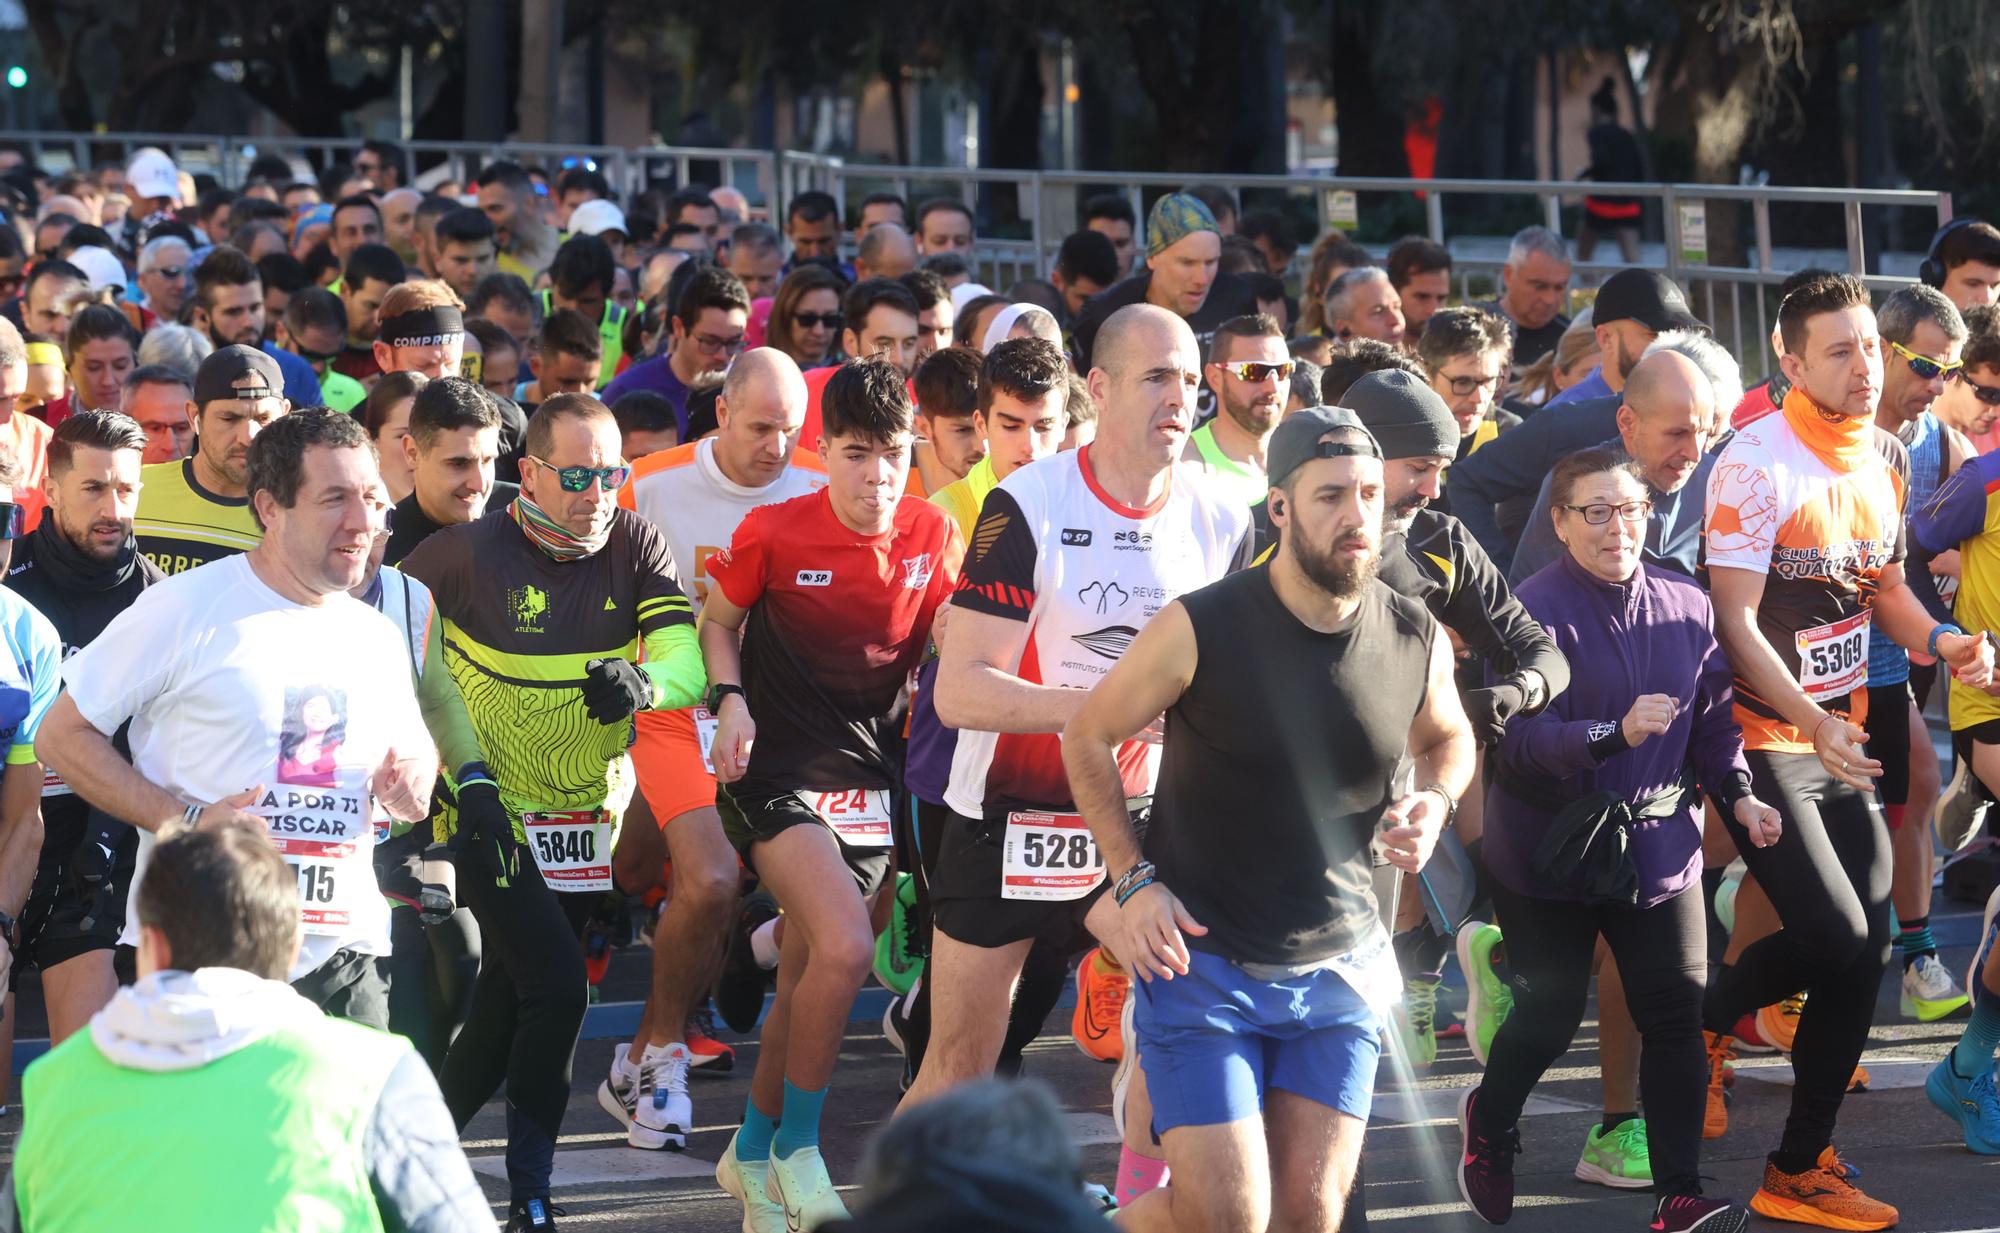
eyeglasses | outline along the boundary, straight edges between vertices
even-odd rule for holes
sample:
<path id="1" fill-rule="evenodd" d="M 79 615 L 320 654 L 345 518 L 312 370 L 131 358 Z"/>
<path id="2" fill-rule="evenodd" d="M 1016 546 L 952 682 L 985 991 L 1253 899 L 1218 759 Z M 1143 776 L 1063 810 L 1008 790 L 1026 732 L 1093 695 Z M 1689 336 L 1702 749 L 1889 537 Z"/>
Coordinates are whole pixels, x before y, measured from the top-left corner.
<path id="1" fill-rule="evenodd" d="M 746 335 L 739 335 L 731 339 L 718 339 L 697 333 L 693 338 L 697 345 L 706 354 L 733 354 L 742 350 L 746 342 Z"/>
<path id="2" fill-rule="evenodd" d="M 1247 361 L 1220 365 L 1224 371 L 1243 381 L 1255 383 L 1275 378 L 1281 381 L 1289 380 L 1296 367 L 1292 362 L 1262 362 Z"/>
<path id="3" fill-rule="evenodd" d="M 1952 361 L 1946 364 L 1914 352 L 1900 344 L 1890 341 L 1891 348 L 1905 359 L 1912 373 L 1922 380 L 1931 380 L 1943 375 L 1951 375 L 1963 368 L 1963 360 Z"/>
<path id="4" fill-rule="evenodd" d="M 1650 518 L 1654 504 L 1649 500 L 1639 500 L 1614 505 L 1607 503 L 1593 503 L 1585 505 L 1565 504 L 1562 508 L 1581 514 L 1587 524 L 1597 526 L 1608 524 L 1615 513 L 1621 521 L 1632 524 L 1641 523 Z"/>
<path id="5" fill-rule="evenodd" d="M 608 492 L 620 490 L 630 477 L 631 467 L 623 465 L 599 468 L 587 467 L 558 467 L 536 456 L 528 455 L 529 460 L 557 474 L 560 486 L 565 492 L 578 493 L 588 491 L 593 481 L 597 481 L 603 490 Z"/>
<path id="6" fill-rule="evenodd" d="M 1487 377 L 1456 376 L 1445 378 L 1454 397 L 1467 397 L 1476 391 L 1498 386 L 1499 374 Z"/>
<path id="7" fill-rule="evenodd" d="M 796 313 L 793 318 L 795 325 L 805 328 L 824 328 L 831 331 L 840 329 L 845 321 L 841 312 L 830 312 L 825 314 Z"/>
<path id="8" fill-rule="evenodd" d="M 1976 398 L 1985 405 L 2000 407 L 2000 386 L 1984 386 L 1972 378 L 1962 366 L 1950 373 L 1952 377 L 1969 388 Z"/>

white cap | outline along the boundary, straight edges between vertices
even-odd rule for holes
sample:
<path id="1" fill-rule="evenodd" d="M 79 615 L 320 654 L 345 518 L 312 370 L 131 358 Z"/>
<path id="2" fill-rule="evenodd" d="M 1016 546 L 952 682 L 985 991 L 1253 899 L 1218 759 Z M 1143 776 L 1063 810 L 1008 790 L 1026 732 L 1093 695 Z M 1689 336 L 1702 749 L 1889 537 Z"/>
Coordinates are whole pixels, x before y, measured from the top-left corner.
<path id="1" fill-rule="evenodd" d="M 609 231 L 614 231 L 629 237 L 627 222 L 622 210 L 613 202 L 601 199 L 594 199 L 578 205 L 570 215 L 570 230 L 573 235 L 597 235 Z"/>
<path id="2" fill-rule="evenodd" d="M 114 288 L 122 295 L 127 285 L 125 270 L 119 259 L 110 251 L 100 246 L 86 246 L 74 250 L 67 259 L 69 263 L 82 270 L 88 278 L 92 291 L 101 290 L 107 287 Z"/>
<path id="3" fill-rule="evenodd" d="M 136 198 L 171 198 L 178 202 L 180 191 L 179 173 L 172 159 L 165 152 L 153 147 L 145 147 L 134 154 L 126 169 L 126 182 L 130 193 Z"/>
<path id="4" fill-rule="evenodd" d="M 949 296 L 955 316 L 961 311 L 966 303 L 975 298 L 993 294 L 991 289 L 976 282 L 968 282 L 951 289 Z"/>

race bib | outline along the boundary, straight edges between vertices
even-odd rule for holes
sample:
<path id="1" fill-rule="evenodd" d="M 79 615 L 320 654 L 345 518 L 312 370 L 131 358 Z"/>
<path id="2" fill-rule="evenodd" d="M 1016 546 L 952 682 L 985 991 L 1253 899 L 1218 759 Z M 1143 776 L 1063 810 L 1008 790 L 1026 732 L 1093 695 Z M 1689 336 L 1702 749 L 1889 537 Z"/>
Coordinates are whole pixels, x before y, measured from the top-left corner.
<path id="1" fill-rule="evenodd" d="M 1092 836 L 1080 815 L 1025 811 L 1008 812 L 1003 848 L 1001 897 L 1008 900 L 1070 901 L 1085 897 L 1105 879 L 1105 866 Z"/>
<path id="2" fill-rule="evenodd" d="M 887 847 L 892 843 L 891 820 L 888 790 L 856 789 L 830 791 L 797 791 L 796 797 L 817 815 L 848 845 L 860 847 Z"/>
<path id="3" fill-rule="evenodd" d="M 43 770 L 43 782 L 41 795 L 45 798 L 72 794 L 72 790 L 57 772 L 44 765 Z"/>
<path id="4" fill-rule="evenodd" d="M 711 776 L 715 774 L 711 758 L 711 750 L 718 726 L 718 720 L 706 707 L 696 706 L 689 709 L 696 731 L 700 754 L 705 769 Z"/>
<path id="5" fill-rule="evenodd" d="M 296 874 L 302 930 L 306 935 L 342 935 L 350 932 L 354 924 L 359 897 L 377 895 L 377 882 L 364 844 L 273 836 L 278 852 Z"/>
<path id="6" fill-rule="evenodd" d="M 1867 676 L 1867 642 L 1871 615 L 1864 611 L 1839 621 L 1799 631 L 1795 636 L 1799 662 L 1799 679 L 1802 690 L 1816 702 L 1845 695 L 1865 684 Z"/>
<path id="7" fill-rule="evenodd" d="M 611 815 L 601 810 L 526 812 L 521 816 L 528 846 L 549 889 L 561 892 L 600 892 L 612 890 L 611 857 L 613 830 Z"/>

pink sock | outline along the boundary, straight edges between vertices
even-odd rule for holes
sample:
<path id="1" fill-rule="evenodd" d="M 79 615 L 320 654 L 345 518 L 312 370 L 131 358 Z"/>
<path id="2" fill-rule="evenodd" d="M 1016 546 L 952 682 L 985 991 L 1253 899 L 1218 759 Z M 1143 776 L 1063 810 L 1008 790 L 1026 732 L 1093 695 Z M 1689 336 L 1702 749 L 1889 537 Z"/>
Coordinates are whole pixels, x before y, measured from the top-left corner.
<path id="1" fill-rule="evenodd" d="M 1170 1177 L 1166 1162 L 1144 1157 L 1122 1146 L 1118 1168 L 1117 1183 L 1114 1189 L 1117 1202 L 1123 1206 L 1143 1194 L 1166 1185 Z"/>

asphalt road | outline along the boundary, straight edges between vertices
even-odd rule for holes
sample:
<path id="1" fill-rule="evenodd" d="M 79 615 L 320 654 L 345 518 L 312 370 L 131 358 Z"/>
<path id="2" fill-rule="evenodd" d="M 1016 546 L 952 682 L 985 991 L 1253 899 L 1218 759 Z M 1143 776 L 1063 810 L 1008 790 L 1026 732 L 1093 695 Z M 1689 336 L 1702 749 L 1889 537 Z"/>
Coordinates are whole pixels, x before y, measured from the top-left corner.
<path id="1" fill-rule="evenodd" d="M 692 1083 L 697 1129 L 685 1154 L 641 1152 L 625 1147 L 623 1130 L 597 1107 L 595 1092 L 617 1040 L 602 1036 L 585 1040 L 578 1051 L 571 1103 L 557 1159 L 555 1202 L 566 1211 L 562 1226 L 606 1231 L 728 1233 L 740 1227 L 740 1210 L 716 1188 L 711 1171 L 739 1120 L 757 1050 L 754 1041 L 739 1040 L 731 1073 L 698 1073 Z M 1923 1077 L 1956 1038 L 1960 1024 L 1908 1025 L 1898 1017 L 1894 981 L 1885 980 L 1865 1064 L 1873 1075 L 1873 1089 L 1847 1098 L 1837 1145 L 1864 1173 L 1865 1188 L 1902 1209 L 1904 1231 L 1941 1233 L 2000 1228 L 2000 1159 L 1972 1156 L 1922 1094 Z M 1374 1228 L 1413 1231 L 1482 1229 L 1459 1201 L 1452 1176 L 1456 1096 L 1477 1081 L 1478 1069 L 1463 1042 L 1446 1039 L 1435 1068 L 1404 1082 L 1385 1063 L 1366 1151 L 1366 1200 Z M 1569 1054 L 1540 1086 L 1523 1122 L 1515 1227 L 1557 1233 L 1643 1228 L 1651 1212 L 1647 1198 L 1576 1182 L 1570 1172 L 1598 1107 L 1594 1008 Z M 873 1018 L 856 1018 L 851 1025 L 827 1108 L 822 1142 L 833 1174 L 849 1194 L 867 1138 L 894 1108 L 900 1061 Z M 1713 1191 L 1748 1198 L 1785 1115 L 1791 1067 L 1781 1059 L 1750 1057 L 1743 1061 L 1728 1135 L 1705 1145 L 1702 1165 Z M 1088 1175 L 1108 1182 L 1118 1155 L 1107 1104 L 1111 1067 L 1086 1058 L 1070 1043 L 1064 1007 L 1026 1054 L 1026 1074 L 1052 1087 L 1065 1107 Z M 499 1214 L 504 1215 L 504 1112 L 497 1099 L 468 1128 L 465 1145 Z M 1940 900 L 1934 925 L 1952 970 L 1963 972 L 1979 919 L 1970 908 Z M 636 949 L 621 956 L 608 989 L 613 997 L 632 991 L 645 953 Z M 609 1004 L 593 1009 L 590 1032 L 614 1030 L 633 1008 Z M 19 1112 L 0 1120 L 0 1159 L 10 1156 Z M 863 1002 L 879 1008 L 881 992 L 870 990 Z M 1778 1227 L 1755 1217 L 1753 1227 Z"/>

